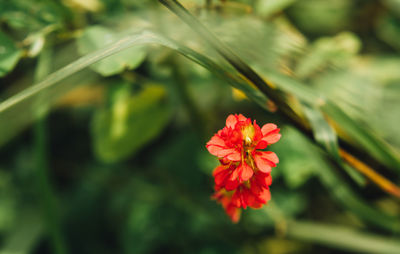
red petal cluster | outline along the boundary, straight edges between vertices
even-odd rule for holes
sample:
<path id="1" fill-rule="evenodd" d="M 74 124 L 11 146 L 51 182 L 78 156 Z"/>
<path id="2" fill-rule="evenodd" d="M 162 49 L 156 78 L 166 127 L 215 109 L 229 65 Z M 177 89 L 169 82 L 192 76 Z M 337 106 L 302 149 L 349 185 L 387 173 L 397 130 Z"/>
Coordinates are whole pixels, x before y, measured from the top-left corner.
<path id="1" fill-rule="evenodd" d="M 281 138 L 280 130 L 275 124 L 269 123 L 260 128 L 256 122 L 240 114 L 238 115 L 229 115 L 226 121 L 226 126 L 211 138 L 206 147 L 211 154 L 219 157 L 220 165 L 216 167 L 213 173 L 215 181 L 215 193 L 213 196 L 223 207 L 234 223 L 240 219 L 240 207 L 245 209 L 248 207 L 259 208 L 270 200 L 270 194 L 269 187 L 272 183 L 272 179 L 270 173 L 272 168 L 280 161 L 275 153 L 268 151 L 263 151 L 268 145 L 276 143 Z"/>

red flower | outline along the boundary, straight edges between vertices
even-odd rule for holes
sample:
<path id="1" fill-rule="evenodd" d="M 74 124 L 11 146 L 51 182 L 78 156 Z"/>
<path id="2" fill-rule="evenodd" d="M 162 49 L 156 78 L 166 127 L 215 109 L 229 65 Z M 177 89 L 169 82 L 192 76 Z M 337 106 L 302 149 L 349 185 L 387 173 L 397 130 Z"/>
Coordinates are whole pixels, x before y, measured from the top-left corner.
<path id="1" fill-rule="evenodd" d="M 216 186 L 216 191 L 212 198 L 217 199 L 217 202 L 221 203 L 224 208 L 226 212 L 230 217 L 232 221 L 236 223 L 240 218 L 240 208 L 246 209 L 247 207 L 256 208 L 260 208 L 270 200 L 271 196 L 269 188 L 272 182 L 272 176 L 268 173 L 263 173 L 258 171 L 252 179 L 248 182 L 240 185 L 235 189 L 230 191 Z"/>
<path id="2" fill-rule="evenodd" d="M 222 159 L 228 166 L 224 170 L 220 168 L 214 172 L 214 176 L 219 179 L 223 183 L 228 183 L 232 184 L 233 180 L 241 183 L 250 179 L 255 171 L 259 170 L 265 173 L 271 172 L 271 168 L 276 166 L 279 160 L 275 153 L 268 151 L 260 151 L 260 149 L 265 149 L 267 146 L 276 142 L 280 139 L 281 135 L 276 125 L 270 123 L 265 125 L 261 128 L 254 122 L 240 114 L 238 115 L 229 115 L 226 121 L 226 126 L 211 138 L 206 147 L 210 153 Z"/>
<path id="3" fill-rule="evenodd" d="M 254 208 L 259 208 L 268 202 L 270 197 L 269 185 L 273 182 L 270 173 L 272 167 L 275 167 L 279 160 L 275 153 L 268 151 L 261 151 L 269 145 L 277 142 L 281 136 L 280 131 L 275 124 L 269 123 L 260 128 L 254 120 L 254 122 L 240 114 L 238 115 L 229 115 L 226 121 L 226 126 L 211 138 L 206 147 L 211 154 L 219 157 L 221 165 L 216 168 L 213 173 L 215 180 L 215 188 L 216 192 L 214 196 L 223 206 L 226 212 L 234 222 L 238 220 L 240 216 L 240 208 L 247 208 L 247 206 Z"/>

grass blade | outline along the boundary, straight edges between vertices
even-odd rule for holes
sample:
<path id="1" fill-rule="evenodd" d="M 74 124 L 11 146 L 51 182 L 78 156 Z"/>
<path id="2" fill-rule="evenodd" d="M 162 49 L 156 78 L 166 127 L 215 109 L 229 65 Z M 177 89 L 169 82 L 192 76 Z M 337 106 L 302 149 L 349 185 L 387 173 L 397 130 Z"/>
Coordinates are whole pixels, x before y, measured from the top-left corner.
<path id="1" fill-rule="evenodd" d="M 130 35 L 104 48 L 84 56 L 53 73 L 40 82 L 28 88 L 6 100 L 0 103 L 0 122 L 7 123 L 7 125 L 1 125 L 0 130 L 2 134 L 0 137 L 0 147 L 25 127 L 29 122 L 33 120 L 44 110 L 61 95 L 67 91 L 71 87 L 61 87 L 60 81 L 65 79 L 95 63 L 107 57 L 133 46 L 145 44 L 156 44 L 164 46 L 176 51 L 191 60 L 201 65 L 234 87 L 240 89 L 250 98 L 266 110 L 268 98 L 260 92 L 252 87 L 243 79 L 234 74 L 230 69 L 219 65 L 209 58 L 158 34 L 148 31 L 144 31 L 140 33 Z M 43 104 L 47 106 L 42 110 L 38 109 Z M 42 96 L 43 94 L 51 92 L 51 96 Z"/>
<path id="2" fill-rule="evenodd" d="M 381 236 L 358 231 L 347 227 L 322 223 L 318 223 L 306 221 L 291 221 L 287 223 L 287 236 L 294 239 L 317 243 L 348 251 L 354 251 L 362 253 L 400 253 L 400 241 L 397 239 L 389 239 L 386 237 Z"/>

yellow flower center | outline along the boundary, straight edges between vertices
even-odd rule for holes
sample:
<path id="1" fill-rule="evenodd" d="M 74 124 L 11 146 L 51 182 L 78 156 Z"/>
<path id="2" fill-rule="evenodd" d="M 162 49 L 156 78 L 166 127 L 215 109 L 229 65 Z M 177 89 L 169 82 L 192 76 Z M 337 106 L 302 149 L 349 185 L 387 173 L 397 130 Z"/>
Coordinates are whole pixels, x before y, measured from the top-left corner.
<path id="1" fill-rule="evenodd" d="M 252 124 L 248 125 L 243 128 L 242 129 L 242 133 L 243 139 L 245 143 L 245 145 L 250 145 L 253 141 L 253 139 L 255 134 L 255 130 Z"/>

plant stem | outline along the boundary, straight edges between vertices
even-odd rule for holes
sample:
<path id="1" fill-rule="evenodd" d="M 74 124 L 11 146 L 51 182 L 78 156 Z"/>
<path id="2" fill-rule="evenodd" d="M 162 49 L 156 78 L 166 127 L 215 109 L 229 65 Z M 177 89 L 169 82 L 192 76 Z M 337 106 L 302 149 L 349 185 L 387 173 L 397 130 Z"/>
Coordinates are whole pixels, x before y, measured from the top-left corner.
<path id="1" fill-rule="evenodd" d="M 57 200 L 50 182 L 49 175 L 49 169 L 47 152 L 47 136 L 46 119 L 45 114 L 47 110 L 46 104 L 39 108 L 37 120 L 34 126 L 34 148 L 36 172 L 36 181 L 38 193 L 42 208 L 42 213 L 50 239 L 51 245 L 54 253 L 59 254 L 65 254 L 67 253 L 61 229 L 61 224 L 58 211 L 57 210 Z M 35 80 L 37 81 L 42 79 L 50 73 L 52 52 L 51 49 L 45 48 L 39 56 L 38 63 L 35 73 Z"/>
<path id="2" fill-rule="evenodd" d="M 367 177 L 382 189 L 386 191 L 388 193 L 398 198 L 400 198 L 400 188 L 397 186 L 392 182 L 377 172 L 373 170 L 373 169 L 344 150 L 343 149 L 339 149 L 341 156 L 348 164 L 352 166 L 360 172 Z"/>

